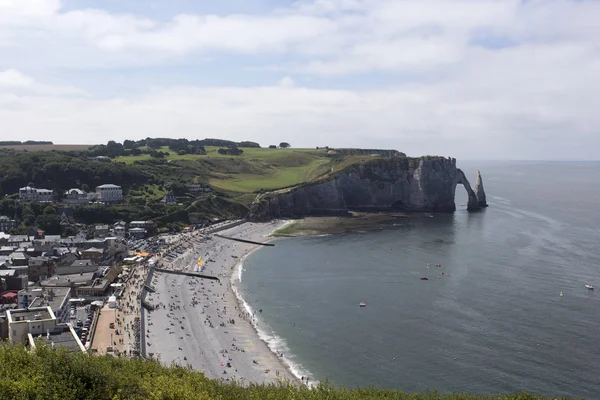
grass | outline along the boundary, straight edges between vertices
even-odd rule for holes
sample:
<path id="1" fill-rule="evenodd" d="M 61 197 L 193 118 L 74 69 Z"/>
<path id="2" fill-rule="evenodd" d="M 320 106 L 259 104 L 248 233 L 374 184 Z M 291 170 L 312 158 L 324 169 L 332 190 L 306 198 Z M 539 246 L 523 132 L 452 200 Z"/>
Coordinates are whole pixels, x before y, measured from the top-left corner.
<path id="1" fill-rule="evenodd" d="M 258 148 L 243 148 L 244 153 L 239 156 L 222 155 L 218 153 L 219 147 L 206 147 L 207 154 L 203 155 L 189 154 L 179 155 L 165 147 L 156 150 L 170 153 L 165 159 L 171 164 L 178 163 L 200 163 L 187 165 L 201 165 L 208 175 L 208 183 L 218 189 L 230 192 L 235 197 L 262 190 L 270 190 L 297 185 L 312 180 L 321 175 L 331 172 L 331 167 L 327 166 L 332 160 L 324 149 L 280 149 Z M 117 157 L 115 161 L 130 164 L 135 162 L 154 159 L 149 155 Z"/>
<path id="2" fill-rule="evenodd" d="M 313 389 L 285 384 L 251 384 L 244 386 L 238 383 L 227 383 L 206 378 L 202 373 L 186 368 L 173 366 L 165 367 L 154 361 L 130 360 L 107 356 L 97 356 L 80 353 L 69 354 L 61 348 L 54 350 L 40 343 L 35 352 L 29 352 L 22 346 L 0 346 L 0 399 L 22 400 L 29 399 L 83 400 L 92 399 L 102 400 L 107 399 L 156 399 L 185 400 L 190 399 L 207 400 L 212 399 L 261 400 L 265 399 L 276 400 L 361 400 L 365 399 L 432 400 L 489 400 L 493 399 L 514 400 L 541 400 L 550 398 L 524 393 L 493 396 L 470 395 L 457 393 L 445 394 L 430 392 L 410 394 L 399 391 L 372 387 L 347 389 L 337 388 L 325 383 Z"/>
<path id="3" fill-rule="evenodd" d="M 329 163 L 328 159 L 315 159 L 308 164 L 295 167 L 277 168 L 273 174 L 265 175 L 237 175 L 210 179 L 209 184 L 215 187 L 226 190 L 236 192 L 245 192 L 245 193 L 258 191 L 262 189 L 267 190 L 276 189 L 284 187 L 296 185 L 307 181 L 311 179 L 312 172 L 322 165 Z"/>

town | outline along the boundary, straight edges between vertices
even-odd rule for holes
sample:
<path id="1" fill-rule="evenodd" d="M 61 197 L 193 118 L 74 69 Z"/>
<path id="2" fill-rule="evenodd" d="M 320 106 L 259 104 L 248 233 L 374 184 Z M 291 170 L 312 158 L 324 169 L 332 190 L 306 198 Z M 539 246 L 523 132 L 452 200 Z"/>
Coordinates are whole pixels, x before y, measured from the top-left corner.
<path id="1" fill-rule="evenodd" d="M 12 344 L 25 344 L 34 350 L 38 339 L 53 346 L 61 346 L 75 352 L 98 352 L 102 354 L 140 355 L 140 296 L 148 268 L 158 260 L 171 238 L 179 235 L 159 235 L 154 221 L 119 221 L 111 225 L 97 223 L 91 230 L 84 226 L 74 236 L 48 235 L 39 227 L 31 226 L 24 235 L 11 233 L 20 225 L 14 220 L 3 214 L 0 218 L 0 339 L 6 339 Z M 71 189 L 64 193 L 61 204 L 56 207 L 61 219 L 61 224 L 72 224 L 72 215 L 70 207 L 92 203 L 102 204 L 117 204 L 123 200 L 123 189 L 117 185 L 105 184 L 97 187 L 92 194 L 79 189 Z M 19 202 L 54 203 L 55 191 L 27 186 L 19 190 Z M 189 191 L 203 191 L 201 185 L 189 185 Z M 176 200 L 170 193 L 162 200 L 168 204 Z M 201 226 L 185 227 L 184 232 L 191 232 Z M 223 222 L 216 219 L 213 223 Z"/>

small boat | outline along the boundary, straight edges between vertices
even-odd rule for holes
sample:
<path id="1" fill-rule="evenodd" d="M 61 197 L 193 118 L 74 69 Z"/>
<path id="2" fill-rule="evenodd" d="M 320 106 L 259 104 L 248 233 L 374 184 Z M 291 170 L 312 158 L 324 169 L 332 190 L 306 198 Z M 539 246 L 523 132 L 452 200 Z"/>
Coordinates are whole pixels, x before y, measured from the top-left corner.
<path id="1" fill-rule="evenodd" d="M 426 277 L 421 277 L 420 280 L 428 280 L 428 278 Z"/>
<path id="2" fill-rule="evenodd" d="M 439 267 L 437 268 L 441 267 L 441 264 L 436 264 L 436 267 Z"/>
<path id="3" fill-rule="evenodd" d="M 595 288 L 593 285 L 587 284 L 584 286 L 589 290 L 594 290 Z"/>
<path id="4" fill-rule="evenodd" d="M 366 302 L 362 301 L 364 302 L 360 302 L 359 305 L 361 307 L 366 307 L 367 303 L 366 305 Z"/>

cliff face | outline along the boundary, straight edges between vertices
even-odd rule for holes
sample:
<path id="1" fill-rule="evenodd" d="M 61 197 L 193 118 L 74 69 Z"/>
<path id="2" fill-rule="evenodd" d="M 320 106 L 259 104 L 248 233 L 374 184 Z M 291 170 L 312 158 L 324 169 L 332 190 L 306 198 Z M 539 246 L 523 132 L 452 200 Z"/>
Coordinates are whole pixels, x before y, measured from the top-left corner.
<path id="1" fill-rule="evenodd" d="M 463 172 L 456 168 L 456 160 L 439 157 L 422 157 L 418 159 L 399 157 L 385 159 L 376 159 L 349 167 L 329 177 L 325 180 L 304 185 L 286 191 L 267 193 L 258 197 L 252 205 L 250 219 L 261 220 L 282 217 L 341 214 L 350 210 L 361 211 L 384 211 L 397 210 L 450 212 L 455 210 L 454 196 L 457 184 L 463 184 L 469 196 L 468 210 L 480 210 L 478 199 Z"/>

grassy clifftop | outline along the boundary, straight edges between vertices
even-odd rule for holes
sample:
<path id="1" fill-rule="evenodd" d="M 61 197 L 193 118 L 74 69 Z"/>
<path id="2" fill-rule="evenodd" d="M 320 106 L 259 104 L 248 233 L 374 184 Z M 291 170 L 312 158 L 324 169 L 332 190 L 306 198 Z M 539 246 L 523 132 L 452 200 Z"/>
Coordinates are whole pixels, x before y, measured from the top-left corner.
<path id="1" fill-rule="evenodd" d="M 0 346 L 0 399 L 20 400 L 25 399 L 54 399 L 58 400 L 81 399 L 113 400 L 124 399 L 223 399 L 274 400 L 301 399 L 305 400 L 328 399 L 334 400 L 377 399 L 471 400 L 482 399 L 531 400 L 546 398 L 524 393 L 495 397 L 454 394 L 443 395 L 438 393 L 408 394 L 398 391 L 372 388 L 347 390 L 334 388 L 329 385 L 322 385 L 313 390 L 286 385 L 251 385 L 245 388 L 234 383 L 225 383 L 205 378 L 203 374 L 180 367 L 164 367 L 156 362 L 74 354 L 39 346 L 34 354 L 29 353 L 22 347 Z"/>

